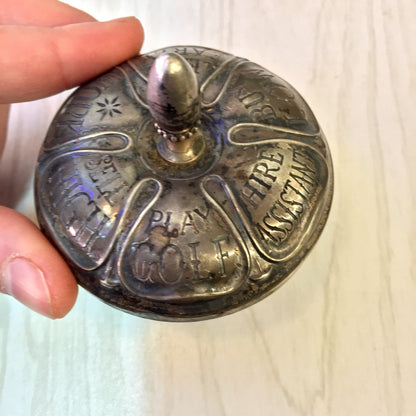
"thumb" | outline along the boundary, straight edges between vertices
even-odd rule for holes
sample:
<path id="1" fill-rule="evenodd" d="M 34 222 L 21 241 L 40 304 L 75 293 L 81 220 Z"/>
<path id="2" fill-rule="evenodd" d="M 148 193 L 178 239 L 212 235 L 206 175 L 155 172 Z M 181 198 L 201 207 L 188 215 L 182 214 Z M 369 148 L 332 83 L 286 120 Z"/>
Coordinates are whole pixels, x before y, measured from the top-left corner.
<path id="1" fill-rule="evenodd" d="M 25 305 L 37 312 L 53 319 L 62 317 L 67 314 L 74 304 L 77 294 L 77 284 L 71 272 L 63 259 L 36 226 L 25 217 L 9 208 L 0 207 L 0 292 L 9 294 Z"/>

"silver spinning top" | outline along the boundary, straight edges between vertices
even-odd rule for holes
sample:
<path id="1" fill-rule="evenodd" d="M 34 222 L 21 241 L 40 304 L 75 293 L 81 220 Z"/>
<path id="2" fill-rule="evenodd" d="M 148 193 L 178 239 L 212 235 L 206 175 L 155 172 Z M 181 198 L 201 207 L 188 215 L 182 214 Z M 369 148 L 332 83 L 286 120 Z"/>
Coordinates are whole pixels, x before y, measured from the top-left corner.
<path id="1" fill-rule="evenodd" d="M 64 255 L 81 285 L 111 305 L 140 316 L 163 320 L 180 321 L 205 319 L 230 313 L 253 303 L 277 288 L 297 267 L 316 241 L 327 219 L 333 193 L 333 176 L 330 154 L 324 137 L 310 109 L 300 95 L 285 81 L 256 64 L 220 51 L 199 47 L 179 46 L 156 51 L 130 60 L 76 90 L 61 108 L 51 125 L 39 157 L 36 179 L 36 199 L 39 222 L 43 230 Z"/>

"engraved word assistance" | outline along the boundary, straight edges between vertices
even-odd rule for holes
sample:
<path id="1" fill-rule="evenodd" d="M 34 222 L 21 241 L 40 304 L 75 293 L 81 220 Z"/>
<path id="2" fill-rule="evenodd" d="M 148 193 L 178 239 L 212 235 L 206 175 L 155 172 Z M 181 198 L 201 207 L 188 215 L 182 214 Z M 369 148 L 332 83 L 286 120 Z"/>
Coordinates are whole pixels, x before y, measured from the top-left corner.
<path id="1" fill-rule="evenodd" d="M 316 172 L 310 159 L 302 152 L 293 149 L 293 157 L 289 177 L 285 182 L 279 196 L 275 201 L 273 205 L 264 216 L 261 221 L 256 223 L 256 229 L 263 239 L 277 246 L 285 240 L 286 240 L 297 224 L 305 213 L 310 204 L 310 199 L 315 191 L 316 177 Z"/>

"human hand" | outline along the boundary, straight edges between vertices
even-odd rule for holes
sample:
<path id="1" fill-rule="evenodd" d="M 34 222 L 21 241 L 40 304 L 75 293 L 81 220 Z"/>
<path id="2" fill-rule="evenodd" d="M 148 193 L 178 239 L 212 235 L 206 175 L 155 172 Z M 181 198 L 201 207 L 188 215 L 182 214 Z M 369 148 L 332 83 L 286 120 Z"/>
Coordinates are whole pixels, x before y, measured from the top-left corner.
<path id="1" fill-rule="evenodd" d="M 8 109 L 10 103 L 33 100 L 57 93 L 86 81 L 138 53 L 143 41 L 143 30 L 138 20 L 132 17 L 100 23 L 84 12 L 56 0 L 1 0 L 0 13 L 0 157 L 6 136 Z M 77 294 L 77 284 L 66 263 L 34 224 L 20 214 L 8 208 L 0 206 L 0 291 L 11 295 L 32 309 L 51 318 L 61 318 L 73 307 Z"/>

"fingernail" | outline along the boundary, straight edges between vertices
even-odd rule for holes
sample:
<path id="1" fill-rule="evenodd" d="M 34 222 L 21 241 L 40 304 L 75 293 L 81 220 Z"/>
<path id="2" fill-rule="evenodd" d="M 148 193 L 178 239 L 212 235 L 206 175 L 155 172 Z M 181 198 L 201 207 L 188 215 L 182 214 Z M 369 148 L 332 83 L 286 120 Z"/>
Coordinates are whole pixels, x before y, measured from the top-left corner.
<path id="1" fill-rule="evenodd" d="M 123 17 L 117 18 L 107 21 L 108 22 L 126 22 L 137 21 L 138 19 L 134 16 L 127 16 Z"/>
<path id="2" fill-rule="evenodd" d="M 4 291 L 31 309 L 39 313 L 48 317 L 53 317 L 51 306 L 51 301 L 50 292 L 43 273 L 32 261 L 22 257 L 14 257 L 7 259 L 3 269 L 2 284 Z"/>

